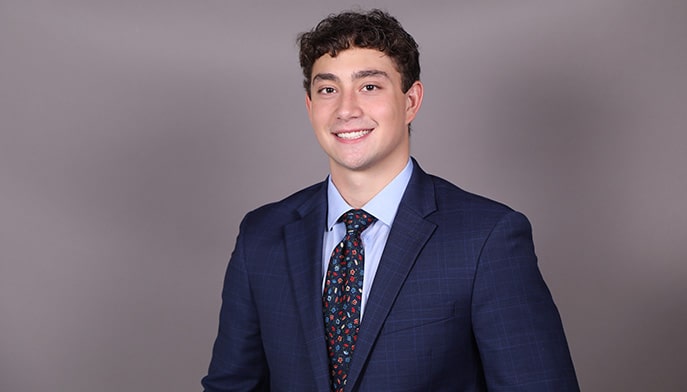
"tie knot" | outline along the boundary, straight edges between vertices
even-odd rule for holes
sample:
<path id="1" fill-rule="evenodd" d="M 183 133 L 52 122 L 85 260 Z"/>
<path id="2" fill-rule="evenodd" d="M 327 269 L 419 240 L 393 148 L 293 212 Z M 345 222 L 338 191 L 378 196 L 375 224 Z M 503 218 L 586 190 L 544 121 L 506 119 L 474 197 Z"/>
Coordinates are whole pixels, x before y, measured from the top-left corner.
<path id="1" fill-rule="evenodd" d="M 339 220 L 345 224 L 347 233 L 355 233 L 359 234 L 372 224 L 376 219 L 375 217 L 360 209 L 352 209 L 343 214 Z"/>

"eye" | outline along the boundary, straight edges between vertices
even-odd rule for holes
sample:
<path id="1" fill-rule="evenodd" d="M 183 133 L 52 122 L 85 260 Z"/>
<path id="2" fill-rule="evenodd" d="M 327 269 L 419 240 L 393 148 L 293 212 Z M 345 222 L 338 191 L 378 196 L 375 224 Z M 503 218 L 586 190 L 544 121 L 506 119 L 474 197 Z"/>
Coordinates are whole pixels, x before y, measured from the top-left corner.
<path id="1" fill-rule="evenodd" d="M 368 84 L 363 86 L 363 90 L 366 91 L 370 92 L 379 89 L 379 87 L 375 85 L 371 84 Z"/>
<path id="2" fill-rule="evenodd" d="M 333 94 L 336 90 L 332 87 L 323 87 L 319 89 L 318 88 L 318 93 L 323 94 Z"/>

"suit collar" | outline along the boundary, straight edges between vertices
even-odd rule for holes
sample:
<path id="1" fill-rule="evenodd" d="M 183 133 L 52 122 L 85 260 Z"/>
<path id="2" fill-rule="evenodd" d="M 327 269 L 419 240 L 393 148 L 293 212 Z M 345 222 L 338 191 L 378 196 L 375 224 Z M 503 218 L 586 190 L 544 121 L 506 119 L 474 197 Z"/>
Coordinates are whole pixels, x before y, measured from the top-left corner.
<path id="1" fill-rule="evenodd" d="M 432 176 L 424 172 L 416 160 L 411 158 L 414 166 L 413 175 L 412 175 L 406 191 L 402 200 L 402 206 L 410 210 L 416 215 L 423 218 L 428 216 L 437 210 L 437 206 L 436 202 L 434 184 Z"/>

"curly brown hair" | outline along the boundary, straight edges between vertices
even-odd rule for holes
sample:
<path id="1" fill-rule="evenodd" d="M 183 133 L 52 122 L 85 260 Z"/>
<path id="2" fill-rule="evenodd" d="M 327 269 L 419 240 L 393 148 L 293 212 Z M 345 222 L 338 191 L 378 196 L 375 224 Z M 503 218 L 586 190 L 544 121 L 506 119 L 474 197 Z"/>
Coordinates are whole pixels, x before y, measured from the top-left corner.
<path id="1" fill-rule="evenodd" d="M 311 80 L 313 65 L 317 59 L 326 54 L 336 58 L 338 53 L 351 47 L 377 49 L 390 57 L 401 75 L 403 92 L 407 92 L 414 82 L 420 80 L 420 70 L 418 45 L 411 35 L 403 29 L 398 20 L 386 12 L 378 9 L 373 9 L 366 12 L 347 11 L 337 14 L 331 14 L 310 31 L 302 33 L 297 37 L 300 48 L 299 58 L 304 77 L 304 87 L 308 95 L 310 95 Z"/>

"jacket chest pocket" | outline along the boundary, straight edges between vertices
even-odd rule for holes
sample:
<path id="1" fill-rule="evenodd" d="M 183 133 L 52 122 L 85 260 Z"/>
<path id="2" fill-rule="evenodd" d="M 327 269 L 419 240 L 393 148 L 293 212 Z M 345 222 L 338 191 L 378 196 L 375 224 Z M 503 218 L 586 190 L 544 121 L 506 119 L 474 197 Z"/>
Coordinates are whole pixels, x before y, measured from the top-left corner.
<path id="1" fill-rule="evenodd" d="M 470 309 L 469 298 L 454 291 L 442 293 L 436 288 L 427 287 L 423 290 L 402 290 L 391 309 L 381 333 L 385 335 L 417 328 L 424 328 L 430 330 L 436 327 L 443 330 L 442 324 L 449 323 L 470 323 Z"/>

